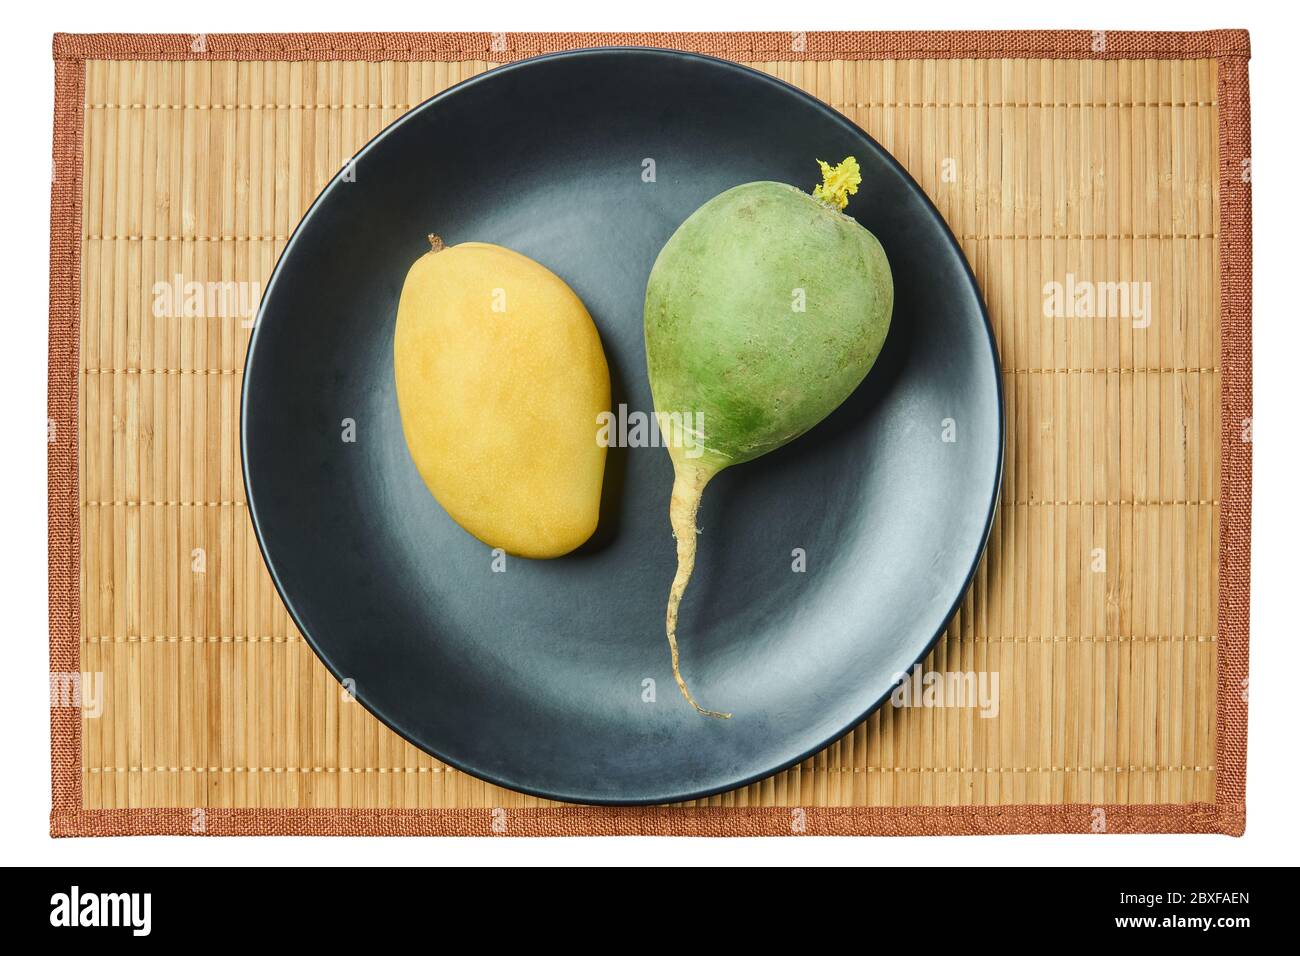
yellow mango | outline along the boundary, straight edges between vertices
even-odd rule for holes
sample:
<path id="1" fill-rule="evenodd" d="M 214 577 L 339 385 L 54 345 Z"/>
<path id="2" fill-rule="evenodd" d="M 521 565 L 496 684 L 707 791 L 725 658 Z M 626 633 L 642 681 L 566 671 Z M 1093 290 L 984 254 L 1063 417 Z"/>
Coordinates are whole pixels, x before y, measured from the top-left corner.
<path id="1" fill-rule="evenodd" d="M 589 539 L 597 524 L 607 450 L 597 439 L 597 418 L 610 408 L 610 375 L 597 330 L 582 301 L 560 278 L 530 258 L 498 245 L 470 242 L 447 247 L 431 235 L 433 250 L 417 260 L 408 272 L 400 297 L 394 345 L 396 389 L 405 439 L 417 469 L 434 497 L 460 526 L 487 545 L 521 557 L 548 558 L 564 555 Z"/>

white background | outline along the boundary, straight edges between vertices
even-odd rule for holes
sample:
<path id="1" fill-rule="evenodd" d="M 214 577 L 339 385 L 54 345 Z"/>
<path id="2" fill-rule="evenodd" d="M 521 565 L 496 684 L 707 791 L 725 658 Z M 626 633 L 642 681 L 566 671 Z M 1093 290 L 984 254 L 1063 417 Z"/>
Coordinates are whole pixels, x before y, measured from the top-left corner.
<path id="1" fill-rule="evenodd" d="M 1297 711 L 1300 644 L 1296 630 L 1296 454 L 1284 421 L 1295 411 L 1297 337 L 1295 216 L 1295 21 L 1277 0 L 1232 3 L 1184 2 L 1161 8 L 1127 2 L 1048 4 L 1033 0 L 987 4 L 932 2 L 921 4 L 791 4 L 786 0 L 657 0 L 649 4 L 494 0 L 491 5 L 445 2 L 275 4 L 237 0 L 197 6 L 142 0 L 113 4 L 66 1 L 55 4 L 11 3 L 5 13 L 6 120 L 19 119 L 4 145 L 2 256 L 6 345 L 1 381 L 3 425 L 16 443 L 0 466 L 0 592 L 3 596 L 5 678 L 0 696 L 0 842 L 5 862 L 35 864 L 284 864 L 561 862 L 619 864 L 747 863 L 988 864 L 1249 864 L 1294 862 L 1297 842 Z M 53 91 L 52 32 L 235 32 L 365 30 L 764 30 L 1046 28 L 1190 30 L 1243 27 L 1250 30 L 1255 242 L 1255 465 L 1248 808 L 1247 833 L 1241 840 L 1215 836 L 1094 836 L 929 838 L 685 839 L 621 838 L 584 839 L 140 838 L 53 840 L 48 836 L 49 795 L 45 428 L 49 183 Z"/>

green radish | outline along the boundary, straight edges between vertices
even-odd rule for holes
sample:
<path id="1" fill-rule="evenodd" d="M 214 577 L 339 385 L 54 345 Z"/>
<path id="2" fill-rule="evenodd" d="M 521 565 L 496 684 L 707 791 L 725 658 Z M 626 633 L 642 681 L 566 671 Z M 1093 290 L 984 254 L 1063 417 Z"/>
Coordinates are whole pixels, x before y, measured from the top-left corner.
<path id="1" fill-rule="evenodd" d="M 875 236 L 842 212 L 861 180 L 857 161 L 852 156 L 834 168 L 819 160 L 824 181 L 810 195 L 782 182 L 752 182 L 729 189 L 701 206 L 672 235 L 659 254 L 648 280 L 644 315 L 648 370 L 658 421 L 682 424 L 664 428 L 675 474 L 669 514 L 677 551 L 677 569 L 668 598 L 666 626 L 674 677 L 684 697 L 703 715 L 726 718 L 732 715 L 706 709 L 695 701 L 681 673 L 676 633 L 679 606 L 693 570 L 697 547 L 696 519 L 703 489 L 723 469 L 758 457 L 784 445 L 813 427 L 841 404 L 862 382 L 883 347 L 892 314 L 893 282 L 886 255 Z"/>

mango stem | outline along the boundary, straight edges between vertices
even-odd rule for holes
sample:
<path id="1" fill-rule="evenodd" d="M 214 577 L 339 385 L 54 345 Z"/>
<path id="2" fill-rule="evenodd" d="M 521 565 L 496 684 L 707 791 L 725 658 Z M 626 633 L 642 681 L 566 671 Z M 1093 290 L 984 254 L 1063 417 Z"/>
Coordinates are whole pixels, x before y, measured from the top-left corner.
<path id="1" fill-rule="evenodd" d="M 855 157 L 849 156 L 844 161 L 832 168 L 826 161 L 817 160 L 823 177 L 823 183 L 814 187 L 812 196 L 830 207 L 843 211 L 848 203 L 848 196 L 855 194 L 862 179 L 858 162 Z"/>
<path id="2" fill-rule="evenodd" d="M 693 697 L 681 673 L 676 633 L 679 606 L 693 571 L 697 548 L 697 533 L 696 518 L 703 490 L 715 472 L 687 464 L 675 465 L 675 477 L 670 504 L 670 520 L 677 547 L 677 568 L 668 599 L 666 622 L 666 629 L 671 656 L 673 676 L 683 696 L 702 715 L 728 720 L 733 715 L 703 708 Z"/>
<path id="3" fill-rule="evenodd" d="M 440 236 L 434 233 L 430 233 L 427 237 L 431 247 L 432 252 L 437 253 L 442 251 L 445 247 L 444 242 Z"/>

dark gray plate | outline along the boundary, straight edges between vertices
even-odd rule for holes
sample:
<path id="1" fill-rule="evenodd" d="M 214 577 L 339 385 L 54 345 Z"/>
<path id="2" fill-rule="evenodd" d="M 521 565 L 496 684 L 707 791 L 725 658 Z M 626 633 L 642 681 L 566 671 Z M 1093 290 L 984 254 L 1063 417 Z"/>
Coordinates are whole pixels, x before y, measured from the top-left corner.
<path id="1" fill-rule="evenodd" d="M 354 183 L 335 178 L 297 228 L 269 283 L 247 357 L 242 410 L 244 469 L 250 512 L 275 583 L 302 633 L 335 676 L 352 679 L 358 701 L 405 738 L 458 768 L 504 786 L 557 799 L 601 803 L 651 803 L 699 797 L 749 783 L 812 753 L 862 720 L 933 643 L 964 592 L 985 542 L 998 494 L 1002 455 L 1002 400 L 997 352 L 977 287 L 950 230 L 911 178 L 870 138 L 831 109 L 773 78 L 711 58 L 656 50 L 602 48 L 544 57 L 497 69 L 431 99 L 385 130 L 358 155 Z M 663 616 L 675 558 L 667 511 L 673 471 L 663 448 L 611 450 L 600 530 L 578 553 L 553 561 L 508 560 L 506 573 L 493 573 L 489 550 L 455 525 L 424 487 L 407 453 L 395 400 L 391 352 L 397 300 L 408 266 L 427 249 L 425 234 L 504 244 L 550 267 L 584 299 L 600 332 L 610 364 L 615 405 L 652 409 L 645 367 L 641 307 L 648 273 L 661 245 L 692 210 L 727 187 L 757 179 L 811 187 L 818 179 L 814 158 L 860 160 L 865 180 L 848 209 L 881 240 L 895 271 L 896 307 L 886 350 L 863 386 L 823 424 L 777 453 L 722 473 L 704 495 L 698 568 L 684 603 L 680 630 L 686 677 L 704 705 L 735 711 L 730 722 L 701 717 L 681 698 L 671 677 Z M 355 443 L 341 441 L 342 419 L 355 419 Z M 793 549 L 806 552 L 807 572 L 792 572 Z M 656 182 L 641 178 L 646 158 L 655 160 Z M 956 442 L 941 440 L 946 419 L 955 422 Z M 646 680 L 657 682 L 656 701 L 643 700 Z"/>

